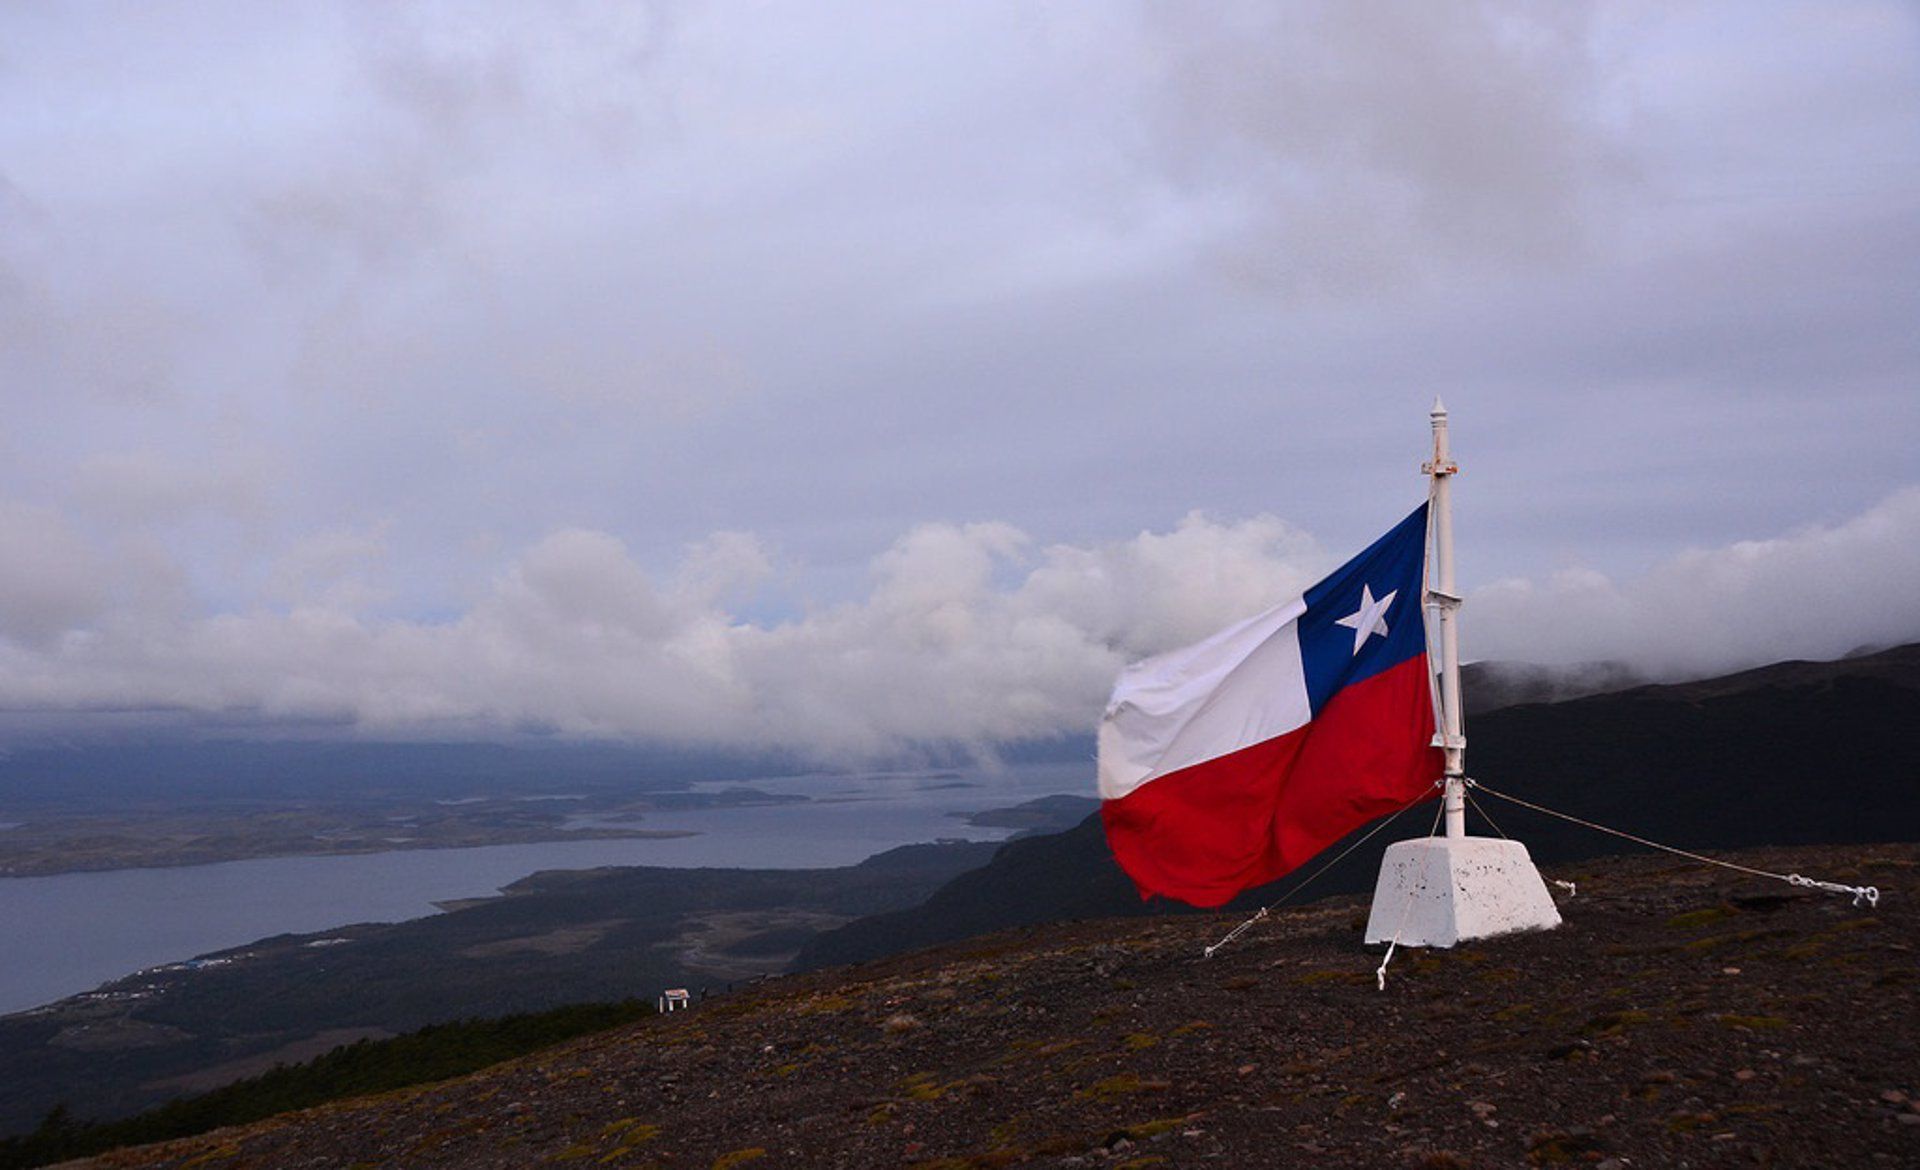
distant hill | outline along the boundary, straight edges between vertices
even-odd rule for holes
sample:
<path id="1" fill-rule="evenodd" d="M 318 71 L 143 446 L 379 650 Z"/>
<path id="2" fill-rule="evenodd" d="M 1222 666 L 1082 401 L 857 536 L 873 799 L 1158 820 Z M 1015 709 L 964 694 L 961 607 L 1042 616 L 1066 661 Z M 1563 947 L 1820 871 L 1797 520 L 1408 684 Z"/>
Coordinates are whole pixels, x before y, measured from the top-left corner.
<path id="1" fill-rule="evenodd" d="M 119 806 L 129 802 L 238 801 L 255 802 L 402 794 L 409 798 L 462 797 L 492 790 L 581 792 L 612 788 L 624 791 L 682 790 L 695 781 L 745 780 L 803 770 L 799 760 L 781 755 L 567 741 L 495 743 L 398 743 L 302 740 L 158 740 L 128 739 L 11 746 L 0 751 L 0 788 L 6 810 L 17 812 L 47 807 Z"/>
<path id="2" fill-rule="evenodd" d="M 1558 809 L 1682 847 L 1723 849 L 1775 844 L 1920 841 L 1920 644 L 1834 662 L 1789 662 L 1700 682 L 1648 686 L 1559 702 L 1514 705 L 1477 716 L 1469 724 L 1468 773 L 1489 785 Z M 1066 833 L 1008 843 L 985 868 L 961 874 L 920 907 L 864 918 L 816 937 L 800 952 L 800 968 L 849 963 L 1016 926 L 1085 918 L 1185 912 L 1177 903 L 1143 903 L 1112 859 L 1096 814 Z M 1631 849 L 1617 840 L 1481 796 L 1479 800 L 1503 830 L 1523 840 L 1538 861 L 1548 864 Z M 1370 889 L 1386 842 L 1423 833 L 1432 817 L 1430 805 L 1407 812 L 1394 827 L 1313 882 L 1314 895 Z M 1318 869 L 1313 862 L 1292 876 L 1238 899 L 1236 907 L 1256 907 L 1282 896 Z M 1470 811 L 1471 832 L 1493 832 Z"/>

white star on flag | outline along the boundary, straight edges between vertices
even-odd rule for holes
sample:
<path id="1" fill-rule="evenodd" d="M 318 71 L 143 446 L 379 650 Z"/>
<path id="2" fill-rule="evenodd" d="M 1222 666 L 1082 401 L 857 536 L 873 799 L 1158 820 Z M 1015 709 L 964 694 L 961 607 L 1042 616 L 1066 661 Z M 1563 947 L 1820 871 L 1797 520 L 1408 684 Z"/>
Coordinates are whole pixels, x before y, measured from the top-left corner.
<path id="1" fill-rule="evenodd" d="M 1383 616 L 1397 597 L 1397 589 L 1376 600 L 1372 597 L 1369 585 L 1364 583 L 1360 607 L 1355 613 L 1336 620 L 1337 625 L 1354 629 L 1355 633 L 1353 654 L 1357 656 L 1368 637 L 1375 634 L 1384 637 L 1390 632 Z"/>

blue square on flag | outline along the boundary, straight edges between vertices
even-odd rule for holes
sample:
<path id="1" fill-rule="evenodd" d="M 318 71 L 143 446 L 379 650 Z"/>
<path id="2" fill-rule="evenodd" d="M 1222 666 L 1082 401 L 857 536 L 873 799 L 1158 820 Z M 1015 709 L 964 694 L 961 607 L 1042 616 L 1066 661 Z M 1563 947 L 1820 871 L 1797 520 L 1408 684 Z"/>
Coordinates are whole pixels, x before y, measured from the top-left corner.
<path id="1" fill-rule="evenodd" d="M 1422 602 L 1428 508 L 1422 505 L 1382 537 L 1305 594 L 1306 610 L 1299 620 L 1299 642 L 1312 712 L 1317 716 L 1333 693 L 1425 652 L 1426 640 Z"/>

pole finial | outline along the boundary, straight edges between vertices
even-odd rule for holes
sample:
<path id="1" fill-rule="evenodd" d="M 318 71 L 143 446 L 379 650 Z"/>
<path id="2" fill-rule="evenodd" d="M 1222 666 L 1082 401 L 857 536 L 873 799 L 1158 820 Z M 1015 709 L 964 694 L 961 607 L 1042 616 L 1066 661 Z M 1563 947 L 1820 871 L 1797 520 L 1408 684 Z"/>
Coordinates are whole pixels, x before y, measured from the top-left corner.
<path id="1" fill-rule="evenodd" d="M 1448 412 L 1443 401 L 1437 394 L 1429 415 L 1436 418 L 1443 418 L 1447 416 Z"/>

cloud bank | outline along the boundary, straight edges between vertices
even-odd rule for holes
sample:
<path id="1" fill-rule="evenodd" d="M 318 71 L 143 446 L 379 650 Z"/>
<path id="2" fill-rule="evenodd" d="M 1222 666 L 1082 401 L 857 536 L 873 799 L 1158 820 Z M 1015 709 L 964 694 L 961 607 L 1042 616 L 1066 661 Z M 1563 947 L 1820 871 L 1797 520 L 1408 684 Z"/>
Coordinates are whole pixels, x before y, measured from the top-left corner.
<path id="1" fill-rule="evenodd" d="M 1542 581 L 1511 579 L 1494 582 L 1474 593 L 1468 635 L 1472 651 L 1483 656 L 1547 662 L 1618 659 L 1664 677 L 1692 676 L 1793 658 L 1830 659 L 1864 647 L 1880 648 L 1920 638 L 1920 487 L 1907 487 L 1848 521 L 1800 529 L 1779 537 L 1684 552 L 1635 577 L 1618 581 L 1588 569 L 1566 569 Z"/>
<path id="2" fill-rule="evenodd" d="M 740 616 L 741 602 L 778 583 L 779 564 L 753 535 L 722 532 L 690 548 L 669 572 L 649 573 L 616 536 L 578 528 L 555 532 L 523 550 L 465 611 L 438 622 L 369 616 L 368 592 L 351 586 L 383 554 L 378 540 L 324 539 L 301 553 L 316 580 L 289 604 L 195 618 L 167 604 L 179 588 L 163 574 L 82 586 L 107 558 L 49 516 L 14 507 L 0 512 L 10 538 L 40 541 L 34 573 L 0 576 L 0 611 L 13 616 L 0 647 L 0 704 L 13 710 L 166 709 L 347 725 L 364 735 L 541 733 L 791 749 L 836 759 L 870 756 L 918 743 L 990 745 L 1090 729 L 1115 675 L 1128 660 L 1178 645 L 1302 590 L 1341 558 L 1308 533 L 1270 515 L 1229 522 L 1192 514 L 1172 529 L 1099 546 L 1039 545 L 1007 523 L 916 525 L 871 562 L 865 596 L 776 622 Z M 1678 676 L 1920 638 L 1920 487 L 1906 488 L 1846 522 L 1680 555 L 1631 580 L 1571 569 L 1543 581 L 1501 580 L 1472 593 L 1463 621 L 1467 654 L 1550 663 L 1607 658 Z M 102 590 L 153 590 L 147 605 L 105 604 Z"/>
<path id="3" fill-rule="evenodd" d="M 1533 660 L 1621 657 L 1680 673 L 1914 636 L 1911 496 L 1920 428 L 1920 19 L 1896 0 L 1801 4 L 1360 0 L 772 5 L 647 3 L 276 5 L 213 1 L 121 8 L 107 21 L 64 6 L 0 5 L 0 646 L 0 726 L 75 727 L 109 710 L 332 724 L 370 734 L 550 733 L 794 745 L 853 754 L 926 738 L 976 744 L 1087 727 L 1119 663 L 1238 617 L 1302 586 L 1407 504 L 1435 392 L 1455 407 L 1465 581 L 1488 583 L 1464 621 L 1470 653 Z"/>

